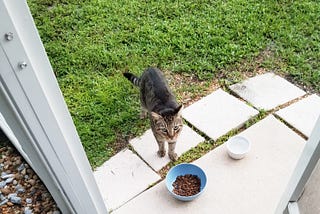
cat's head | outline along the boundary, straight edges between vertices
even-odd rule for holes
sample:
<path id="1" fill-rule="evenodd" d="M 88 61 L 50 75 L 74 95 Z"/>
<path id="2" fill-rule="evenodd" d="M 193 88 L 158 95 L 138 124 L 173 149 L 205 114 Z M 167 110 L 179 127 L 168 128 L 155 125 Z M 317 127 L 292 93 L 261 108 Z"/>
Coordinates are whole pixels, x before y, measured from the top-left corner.
<path id="1" fill-rule="evenodd" d="M 183 107 L 184 106 L 180 105 L 175 109 L 172 109 L 168 111 L 164 112 L 160 114 L 153 112 L 151 112 L 151 123 L 153 124 L 155 135 L 157 135 L 158 139 L 162 139 L 163 141 L 172 142 L 176 142 L 178 136 L 182 130 L 183 125 L 183 121 L 181 115 L 181 114 Z"/>

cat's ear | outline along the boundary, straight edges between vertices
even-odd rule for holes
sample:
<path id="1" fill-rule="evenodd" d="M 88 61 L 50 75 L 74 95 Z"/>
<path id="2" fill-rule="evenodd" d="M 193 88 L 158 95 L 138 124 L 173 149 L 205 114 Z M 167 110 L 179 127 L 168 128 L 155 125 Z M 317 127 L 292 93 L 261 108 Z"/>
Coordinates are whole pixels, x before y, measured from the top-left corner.
<path id="1" fill-rule="evenodd" d="M 154 121 L 158 120 L 162 118 L 162 116 L 157 113 L 153 112 L 151 112 L 151 117 L 153 121 L 154 119 Z"/>
<path id="2" fill-rule="evenodd" d="M 182 111 L 184 107 L 182 104 L 180 105 L 175 109 L 176 115 L 180 116 L 182 113 Z"/>

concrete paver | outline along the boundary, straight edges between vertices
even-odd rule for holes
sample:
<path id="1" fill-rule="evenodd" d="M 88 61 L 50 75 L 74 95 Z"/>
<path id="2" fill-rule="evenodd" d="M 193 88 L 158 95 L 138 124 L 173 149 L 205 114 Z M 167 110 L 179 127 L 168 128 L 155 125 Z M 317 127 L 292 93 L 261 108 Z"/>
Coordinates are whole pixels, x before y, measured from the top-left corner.
<path id="1" fill-rule="evenodd" d="M 149 129 L 140 137 L 135 138 L 130 141 L 130 143 L 143 160 L 147 162 L 155 171 L 159 171 L 163 167 L 169 163 L 170 161 L 168 154 L 162 158 L 157 155 L 158 147 L 156 140 L 153 134 L 151 129 Z M 182 132 L 181 132 L 176 145 L 176 152 L 179 156 L 183 153 L 194 147 L 199 143 L 204 141 L 204 138 L 195 132 L 188 126 L 184 125 Z M 166 147 L 167 149 L 167 142 Z"/>
<path id="2" fill-rule="evenodd" d="M 272 73 L 267 73 L 265 74 L 259 75 L 239 83 L 230 86 L 230 89 L 234 92 L 257 108 L 260 109 L 270 110 L 280 105 L 302 96 L 306 93 L 286 80 Z"/>
<path id="3" fill-rule="evenodd" d="M 190 202 L 181 202 L 175 199 L 166 191 L 165 180 L 154 186 L 116 210 L 114 214 L 129 213 L 135 210 L 142 214 L 147 213 L 167 213 L 171 214 L 202 213 L 221 213 L 228 214 L 239 213 L 254 214 L 258 213 L 263 214 L 267 214 L 274 213 L 276 206 L 284 191 L 305 144 L 305 140 L 298 135 L 278 120 L 273 116 L 269 116 L 239 134 L 245 137 L 251 141 L 252 145 L 250 153 L 243 160 L 234 160 L 228 157 L 226 150 L 225 145 L 221 145 L 194 162 L 206 171 L 208 181 L 207 186 L 203 194 L 195 200 Z"/>
<path id="4" fill-rule="evenodd" d="M 239 127 L 245 123 L 249 119 L 254 116 L 258 114 L 258 111 L 247 105 L 243 102 L 219 88 L 218 90 L 207 96 L 198 101 L 190 106 L 184 109 L 182 114 L 184 118 L 201 131 L 211 138 L 215 140 L 227 133 L 233 129 Z"/>
<path id="5" fill-rule="evenodd" d="M 312 95 L 307 97 L 287 107 L 276 112 L 276 114 L 305 135 L 305 136 L 310 137 L 311 133 L 313 129 L 317 119 L 320 115 L 320 97 L 315 94 Z"/>
<path id="6" fill-rule="evenodd" d="M 107 161 L 101 166 L 97 168 L 94 172 L 94 176 L 100 190 L 102 196 L 107 207 L 109 211 L 114 209 L 120 206 L 140 193 L 156 182 L 162 178 L 150 168 L 135 154 L 127 149 L 120 152 L 111 158 Z"/>

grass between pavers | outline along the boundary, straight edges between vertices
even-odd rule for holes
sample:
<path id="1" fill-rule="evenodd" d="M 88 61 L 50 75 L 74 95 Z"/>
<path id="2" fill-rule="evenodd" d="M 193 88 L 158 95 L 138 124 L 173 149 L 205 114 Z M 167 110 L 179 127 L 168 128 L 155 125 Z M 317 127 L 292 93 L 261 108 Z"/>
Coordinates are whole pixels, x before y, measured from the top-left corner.
<path id="1" fill-rule="evenodd" d="M 138 91 L 122 78 L 121 73 L 128 69 L 135 73 L 141 73 L 143 69 L 151 65 L 157 66 L 171 74 L 179 73 L 183 76 L 193 75 L 207 83 L 205 84 L 185 85 L 176 91 L 179 99 L 184 97 L 184 91 L 194 99 L 203 94 L 209 86 L 212 78 L 217 79 L 221 85 L 228 85 L 241 80 L 244 73 L 259 73 L 259 69 L 275 71 L 316 92 L 320 91 L 320 33 L 320 4 L 316 1 L 247 1 L 243 0 L 219 1 L 148 1 L 126 0 L 112 1 L 90 0 L 81 1 L 71 0 L 28 0 L 29 5 L 45 47 L 90 162 L 93 167 L 98 166 L 115 153 L 119 141 L 124 142 L 131 136 L 136 136 L 148 127 L 148 123 L 138 119 L 139 109 Z"/>

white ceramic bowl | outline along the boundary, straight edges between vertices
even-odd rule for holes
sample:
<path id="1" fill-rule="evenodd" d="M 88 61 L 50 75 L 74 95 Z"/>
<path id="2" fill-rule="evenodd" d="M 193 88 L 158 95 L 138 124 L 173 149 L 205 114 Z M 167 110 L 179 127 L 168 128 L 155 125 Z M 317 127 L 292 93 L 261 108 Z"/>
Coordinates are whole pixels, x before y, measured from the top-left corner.
<path id="1" fill-rule="evenodd" d="M 250 141 L 249 141 L 245 138 L 241 136 L 233 136 L 235 137 L 231 137 L 226 143 L 226 146 L 228 154 L 231 158 L 236 159 L 241 159 L 245 157 L 245 156 L 249 151 L 251 146 Z"/>

